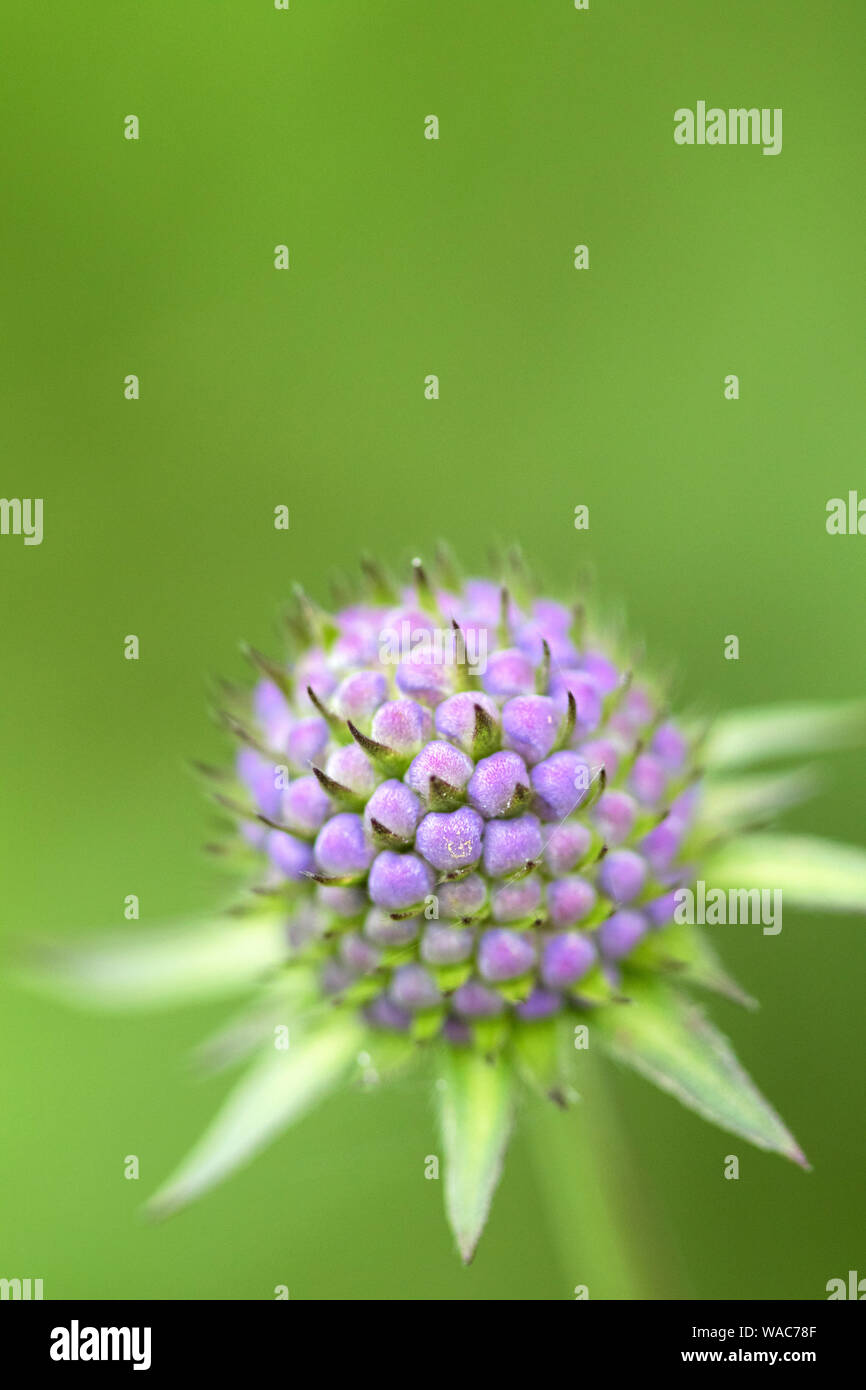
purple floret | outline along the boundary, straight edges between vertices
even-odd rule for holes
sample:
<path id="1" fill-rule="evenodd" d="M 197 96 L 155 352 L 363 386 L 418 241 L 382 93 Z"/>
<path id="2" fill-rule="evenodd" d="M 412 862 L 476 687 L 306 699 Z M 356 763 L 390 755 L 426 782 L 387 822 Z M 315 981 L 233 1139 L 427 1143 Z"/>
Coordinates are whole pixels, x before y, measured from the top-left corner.
<path id="1" fill-rule="evenodd" d="M 371 867 L 368 882 L 368 891 L 374 904 L 386 911 L 402 911 L 422 903 L 426 897 L 432 894 L 435 883 L 435 874 L 428 864 L 416 854 L 386 850 L 377 855 Z"/>
<path id="2" fill-rule="evenodd" d="M 547 821 L 560 821 L 575 812 L 587 796 L 591 780 L 590 768 L 579 754 L 569 751 L 561 751 L 540 762 L 532 769 L 531 781 L 536 797 L 534 808 L 541 819 Z"/>
<path id="3" fill-rule="evenodd" d="M 542 836 L 540 823 L 535 815 L 530 813 L 509 820 L 488 822 L 485 830 L 483 862 L 485 872 L 493 878 L 501 878 L 513 873 L 523 871 L 529 864 L 538 861 L 542 850 Z"/>
<path id="4" fill-rule="evenodd" d="M 512 648 L 495 652 L 488 658 L 483 680 L 484 689 L 489 695 L 507 696 L 528 695 L 535 691 L 535 671 L 533 663 L 522 651 Z"/>
<path id="5" fill-rule="evenodd" d="M 610 852 L 602 862 L 599 872 L 599 885 L 604 893 L 616 903 L 627 903 L 633 901 L 641 892 L 647 880 L 647 866 L 642 857 L 633 851 L 625 849 Z"/>
<path id="6" fill-rule="evenodd" d="M 505 928 L 485 931 L 481 938 L 478 955 L 478 970 L 484 979 L 492 983 L 509 981 L 520 977 L 532 969 L 535 962 L 535 947 L 531 934 Z"/>
<path id="7" fill-rule="evenodd" d="M 449 697 L 436 707 L 435 724 L 437 733 L 453 742 L 466 754 L 472 754 L 476 729 L 478 706 L 496 726 L 499 722 L 499 709 L 496 703 L 490 696 L 479 691 L 457 693 Z"/>
<path id="8" fill-rule="evenodd" d="M 373 833 L 373 821 L 408 846 L 412 843 L 419 820 L 423 812 L 422 804 L 416 794 L 404 783 L 395 779 L 388 779 L 377 787 L 367 803 L 364 813 L 364 821 L 369 833 Z"/>
<path id="9" fill-rule="evenodd" d="M 427 744 L 413 760 L 406 774 L 405 781 L 425 800 L 431 797 L 430 779 L 434 778 L 446 786 L 461 792 L 468 782 L 473 770 L 472 759 L 448 742 L 436 740 Z"/>
<path id="10" fill-rule="evenodd" d="M 480 815 L 469 807 L 462 807 L 450 813 L 431 812 L 426 815 L 418 827 L 415 840 L 416 849 L 434 868 L 447 875 L 470 868 L 481 858 L 482 838 L 484 823 Z"/>
<path id="11" fill-rule="evenodd" d="M 588 854 L 592 844 L 592 834 L 585 825 L 577 821 L 571 821 L 545 831 L 544 861 L 548 872 L 554 876 L 565 874 L 583 862 Z"/>
<path id="12" fill-rule="evenodd" d="M 541 965 L 541 978 L 546 986 L 555 990 L 567 989 L 585 976 L 596 961 L 596 951 L 590 937 L 575 931 L 564 931 L 550 938 L 544 946 Z"/>
<path id="13" fill-rule="evenodd" d="M 322 827 L 315 841 L 315 860 L 320 871 L 330 877 L 339 877 L 364 874 L 371 864 L 374 850 L 365 837 L 361 816 L 350 812 L 342 812 L 334 816 Z"/>
<path id="14" fill-rule="evenodd" d="M 523 759 L 513 751 L 500 751 L 480 760 L 475 767 L 467 787 L 467 793 L 470 803 L 480 814 L 489 819 L 505 815 L 525 795 L 527 802 L 530 788 L 530 777 Z"/>
<path id="15" fill-rule="evenodd" d="M 628 955 L 647 932 L 647 923 L 643 914 L 627 909 L 616 912 L 601 925 L 597 934 L 600 950 L 606 959 L 616 961 Z"/>
<path id="16" fill-rule="evenodd" d="M 267 853 L 274 866 L 288 879 L 299 882 L 303 881 L 314 868 L 313 852 L 309 844 L 283 831 L 274 830 L 267 836 Z"/>
<path id="17" fill-rule="evenodd" d="M 412 757 L 417 754 L 431 735 L 433 724 L 432 715 L 416 701 L 411 699 L 398 699 L 384 704 L 378 708 L 371 723 L 371 738 L 403 757 Z"/>
<path id="18" fill-rule="evenodd" d="M 549 884 L 547 892 L 547 907 L 550 920 L 553 925 L 559 927 L 570 926 L 585 919 L 595 906 L 597 899 L 596 891 L 586 879 L 576 875 L 569 875 Z"/>
<path id="19" fill-rule="evenodd" d="M 506 703 L 502 712 L 502 724 L 505 743 L 522 757 L 530 767 L 549 755 L 556 741 L 562 722 L 561 711 L 552 698 L 540 695 L 514 697 Z"/>

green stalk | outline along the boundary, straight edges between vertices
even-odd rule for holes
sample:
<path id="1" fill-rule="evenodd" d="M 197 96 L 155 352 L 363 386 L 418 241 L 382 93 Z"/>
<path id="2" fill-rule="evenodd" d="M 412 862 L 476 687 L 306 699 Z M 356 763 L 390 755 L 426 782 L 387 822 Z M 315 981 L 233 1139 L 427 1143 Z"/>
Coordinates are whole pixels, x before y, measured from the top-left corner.
<path id="1" fill-rule="evenodd" d="M 576 1082 L 582 1098 L 565 1110 L 538 1099 L 525 1127 L 536 1163 L 538 1184 L 548 1214 L 565 1281 L 565 1296 L 572 1298 L 639 1300 L 664 1297 L 653 1274 L 657 1271 L 659 1248 L 647 1229 L 646 1208 L 635 1188 L 635 1156 L 629 1154 L 623 1139 L 609 1088 L 610 1075 L 604 1076 L 597 1061 L 588 1052 L 581 1054 Z"/>

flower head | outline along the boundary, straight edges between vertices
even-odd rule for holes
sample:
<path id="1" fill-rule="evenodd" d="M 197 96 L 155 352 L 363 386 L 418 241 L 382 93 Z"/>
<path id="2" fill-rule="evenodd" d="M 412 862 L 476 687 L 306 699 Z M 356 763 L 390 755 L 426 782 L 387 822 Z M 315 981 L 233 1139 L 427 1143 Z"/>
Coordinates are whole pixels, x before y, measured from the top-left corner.
<path id="1" fill-rule="evenodd" d="M 866 872 L 855 850 L 838 887 L 832 851 L 811 840 L 798 847 L 795 876 L 778 837 L 742 833 L 800 793 L 791 778 L 718 775 L 757 756 L 845 742 L 864 728 L 859 707 L 754 715 L 708 728 L 671 714 L 665 690 L 587 626 L 580 609 L 480 578 L 440 585 L 416 562 L 414 587 L 393 590 L 373 565 L 364 601 L 327 616 L 301 595 L 293 621 L 295 651 L 281 664 L 251 653 L 262 679 L 224 717 L 240 744 L 230 785 L 218 790 L 235 823 L 223 855 L 239 859 L 252 889 L 226 924 L 197 932 L 194 945 L 166 938 L 154 946 L 169 993 L 264 986 L 250 1025 L 219 1045 L 232 1055 L 259 1041 L 259 1059 L 201 1146 L 154 1200 L 164 1212 L 197 1195 L 354 1069 L 368 1080 L 399 1064 L 429 1064 L 437 1074 L 446 1154 L 448 1212 L 464 1259 L 474 1251 L 500 1170 L 518 1086 L 528 1085 L 563 1102 L 580 1087 L 576 1028 L 720 1125 L 805 1164 L 801 1150 L 685 990 L 706 989 L 745 999 L 714 955 L 703 929 L 675 921 L 678 895 L 698 880 L 755 887 L 821 882 L 821 898 L 837 906 L 862 905 Z M 64 968 L 67 983 L 110 979 L 111 997 L 136 992 L 135 947 L 114 957 L 114 974 L 80 955 Z M 298 1036 L 284 1052 L 272 1046 L 273 1021 L 292 1005 Z M 147 1001 L 147 973 L 137 982 Z"/>

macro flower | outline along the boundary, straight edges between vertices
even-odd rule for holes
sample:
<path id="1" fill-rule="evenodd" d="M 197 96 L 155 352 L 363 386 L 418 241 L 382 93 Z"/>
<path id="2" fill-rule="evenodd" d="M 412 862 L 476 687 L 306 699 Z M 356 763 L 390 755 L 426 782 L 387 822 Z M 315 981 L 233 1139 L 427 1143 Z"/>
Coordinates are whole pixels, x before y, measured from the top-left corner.
<path id="1" fill-rule="evenodd" d="M 410 1065 L 425 1069 L 434 1081 L 444 1146 L 446 1210 L 463 1260 L 471 1259 L 486 1219 L 523 1089 L 566 1107 L 580 1093 L 581 1039 L 634 1068 L 712 1122 L 806 1167 L 804 1153 L 692 996 L 704 991 L 751 1003 L 721 964 L 703 928 L 676 920 L 677 894 L 700 881 L 719 889 L 780 889 L 792 905 L 861 911 L 866 903 L 865 852 L 763 828 L 773 816 L 812 790 L 809 774 L 743 771 L 751 765 L 853 743 L 866 728 L 862 705 L 786 706 L 708 721 L 672 713 L 667 689 L 579 609 L 533 593 L 521 570 L 505 584 L 480 577 L 463 581 L 444 564 L 432 575 L 415 561 L 413 583 L 401 588 L 368 563 L 363 594 L 331 616 L 300 594 L 291 619 L 292 651 L 280 662 L 249 651 L 258 679 L 248 692 L 229 691 L 219 719 L 239 745 L 232 766 L 202 773 L 231 824 L 216 851 L 242 878 L 237 899 L 217 922 L 90 942 L 50 953 L 41 974 L 74 998 L 129 1007 L 248 992 L 254 999 L 202 1053 L 213 1068 L 248 1059 L 250 1067 L 201 1141 L 150 1203 L 162 1215 L 201 1195 L 342 1082 L 376 1085 Z"/>

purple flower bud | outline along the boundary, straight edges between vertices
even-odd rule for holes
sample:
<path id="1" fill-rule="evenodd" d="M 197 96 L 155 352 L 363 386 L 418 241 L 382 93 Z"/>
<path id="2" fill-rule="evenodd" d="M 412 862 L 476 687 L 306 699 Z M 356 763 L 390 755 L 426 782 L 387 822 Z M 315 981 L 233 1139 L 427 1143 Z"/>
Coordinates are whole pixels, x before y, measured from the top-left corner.
<path id="1" fill-rule="evenodd" d="M 437 740 L 427 744 L 413 760 L 405 776 L 406 783 L 426 800 L 431 796 L 430 778 L 434 778 L 460 792 L 465 787 L 473 771 L 473 761 L 464 753 L 449 743 Z"/>
<path id="2" fill-rule="evenodd" d="M 276 819 L 279 815 L 282 792 L 277 786 L 277 769 L 275 765 L 251 748 L 243 748 L 237 756 L 236 767 L 238 778 L 249 790 L 259 811 L 270 819 Z"/>
<path id="3" fill-rule="evenodd" d="M 603 767 L 609 780 L 616 776 L 624 749 L 621 741 L 608 738 L 601 738 L 581 743 L 577 749 L 595 774 Z"/>
<path id="4" fill-rule="evenodd" d="M 347 676 L 338 687 L 333 700 L 334 708 L 341 718 L 357 723 L 370 718 L 386 699 L 388 686 L 386 677 L 382 672 L 365 670 Z"/>
<path id="5" fill-rule="evenodd" d="M 454 1018 L 448 1016 L 443 1025 L 443 1037 L 450 1043 L 454 1045 L 468 1045 L 472 1039 L 471 1031 L 465 1024 Z"/>
<path id="6" fill-rule="evenodd" d="M 378 708 L 373 718 L 371 729 L 371 738 L 405 757 L 412 757 L 418 752 L 430 736 L 432 729 L 432 718 L 429 712 L 412 699 L 400 699 L 387 702 Z"/>
<path id="7" fill-rule="evenodd" d="M 632 737 L 640 733 L 654 716 L 654 706 L 646 691 L 633 686 L 627 693 L 610 722 L 612 728 L 626 735 Z"/>
<path id="8" fill-rule="evenodd" d="M 319 716 L 312 716 L 296 722 L 288 735 L 287 750 L 289 761 L 295 766 L 305 770 L 322 755 L 329 741 L 329 730 L 326 721 Z"/>
<path id="9" fill-rule="evenodd" d="M 514 648 L 506 648 L 493 653 L 489 656 L 483 679 L 484 688 L 490 695 L 509 696 L 533 694 L 535 687 L 535 671 L 532 663 L 524 653 Z"/>
<path id="10" fill-rule="evenodd" d="M 550 656 L 551 663 L 557 666 L 571 668 L 578 662 L 578 652 L 567 636 L 548 631 L 534 623 L 527 623 L 516 632 L 516 643 L 521 653 L 526 656 L 534 668 L 540 666 L 544 659 L 544 645 L 546 641 Z"/>
<path id="11" fill-rule="evenodd" d="M 330 800 L 314 775 L 307 775 L 292 781 L 282 794 L 282 820 L 291 830 L 300 835 L 313 835 L 319 830 L 332 811 Z"/>
<path id="12" fill-rule="evenodd" d="M 374 851 L 365 838 L 361 817 L 355 813 L 343 812 L 335 815 L 320 830 L 315 842 L 315 861 L 322 873 L 328 876 L 338 877 L 364 874 L 371 864 Z"/>
<path id="13" fill-rule="evenodd" d="M 651 925 L 657 928 L 665 925 L 673 920 L 675 911 L 678 905 L 677 900 L 677 889 L 673 889 L 663 895 L 644 904 L 643 910 Z"/>
<path id="14" fill-rule="evenodd" d="M 373 820 L 407 846 L 413 842 L 417 825 L 422 812 L 421 802 L 414 792 L 404 783 L 395 779 L 390 779 L 378 785 L 367 803 L 364 813 L 364 821 L 369 835 L 373 835 Z"/>
<path id="15" fill-rule="evenodd" d="M 265 849 L 268 831 L 261 822 L 241 821 L 238 828 L 245 843 L 252 848 L 259 850 Z"/>
<path id="16" fill-rule="evenodd" d="M 365 1016 L 372 1025 L 403 1032 L 409 1029 L 411 1022 L 410 1015 L 393 1003 L 386 995 L 381 994 L 365 1009 Z"/>
<path id="17" fill-rule="evenodd" d="M 560 751 L 534 766 L 531 775 L 531 784 L 536 795 L 535 810 L 541 819 L 547 821 L 559 821 L 573 813 L 586 797 L 590 786 L 591 774 L 589 766 L 576 752 Z"/>
<path id="18" fill-rule="evenodd" d="M 399 967 L 394 973 L 389 990 L 390 999 L 399 1007 L 411 1011 L 432 1008 L 440 1002 L 441 995 L 434 979 L 424 967 L 413 963 Z"/>
<path id="19" fill-rule="evenodd" d="M 503 815 L 522 799 L 522 793 L 517 792 L 519 787 L 525 789 L 527 802 L 530 784 L 530 777 L 523 759 L 513 751 L 500 751 L 480 760 L 475 767 L 467 787 L 469 801 L 476 810 L 489 819 Z"/>
<path id="20" fill-rule="evenodd" d="M 548 885 L 547 896 L 547 904 L 550 921 L 557 927 L 567 927 L 585 919 L 595 906 L 597 895 L 592 885 L 579 876 L 573 875 L 556 880 Z"/>
<path id="21" fill-rule="evenodd" d="M 641 803 L 646 806 L 656 806 L 664 795 L 667 783 L 667 773 L 661 760 L 652 754 L 640 754 L 635 760 L 629 778 L 630 788 Z"/>
<path id="22" fill-rule="evenodd" d="M 368 883 L 368 890 L 371 900 L 378 906 L 387 911 L 401 911 L 421 903 L 433 891 L 435 876 L 429 865 L 415 853 L 402 853 L 386 850 L 378 854 L 371 867 Z"/>
<path id="23" fill-rule="evenodd" d="M 685 828 L 683 824 L 676 816 L 669 815 L 646 834 L 640 843 L 640 849 L 646 858 L 653 872 L 657 876 L 667 871 L 671 863 L 679 852 L 684 838 Z"/>
<path id="24" fill-rule="evenodd" d="M 505 1006 L 502 997 L 494 990 L 475 980 L 470 980 L 458 988 L 452 997 L 452 1007 L 457 1014 L 468 1019 L 476 1019 L 493 1017 L 501 1013 Z"/>
<path id="25" fill-rule="evenodd" d="M 462 963 L 470 957 L 473 951 L 475 934 L 471 928 L 460 928 L 433 922 L 426 927 L 420 949 L 421 958 L 430 965 L 441 966 Z"/>
<path id="26" fill-rule="evenodd" d="M 540 695 L 517 696 L 506 703 L 502 712 L 503 731 L 506 744 L 515 751 L 531 766 L 545 758 L 550 752 L 557 738 L 562 721 L 559 708 L 552 698 Z"/>
<path id="27" fill-rule="evenodd" d="M 367 974 L 376 968 L 381 958 L 381 953 L 377 948 L 359 934 L 352 931 L 341 938 L 339 946 L 339 957 L 344 966 L 357 974 Z"/>
<path id="28" fill-rule="evenodd" d="M 556 826 L 547 833 L 544 849 L 544 861 L 549 873 L 555 877 L 564 874 L 583 862 L 592 845 L 592 835 L 588 828 L 579 822 L 575 821 Z"/>
<path id="29" fill-rule="evenodd" d="M 369 905 L 366 894 L 362 889 L 351 886 L 329 885 L 316 885 L 316 901 L 324 911 L 342 919 L 351 919 L 359 916 L 367 910 Z"/>
<path id="30" fill-rule="evenodd" d="M 619 960 L 628 954 L 647 932 L 646 918 L 640 913 L 627 909 L 616 912 L 601 925 L 597 934 L 601 952 L 609 960 Z"/>
<path id="31" fill-rule="evenodd" d="M 603 892 L 616 903 L 629 903 L 639 895 L 643 888 L 647 877 L 647 866 L 641 856 L 633 851 L 625 849 L 618 849 L 608 854 L 602 862 L 599 872 L 599 884 Z"/>
<path id="32" fill-rule="evenodd" d="M 439 912 L 443 918 L 458 919 L 475 916 L 485 904 L 487 896 L 487 888 L 484 880 L 478 874 L 471 874 L 458 881 L 441 883 L 437 889 Z"/>
<path id="33" fill-rule="evenodd" d="M 422 660 L 416 658 L 403 662 L 398 666 L 395 679 L 398 688 L 406 695 L 427 704 L 434 705 L 453 692 L 454 684 L 454 668 L 441 661 L 431 658 Z"/>
<path id="34" fill-rule="evenodd" d="M 274 866 L 288 879 L 299 882 L 304 880 L 307 874 L 314 869 L 313 852 L 309 844 L 285 832 L 276 830 L 269 833 L 267 840 L 267 853 Z"/>
<path id="35" fill-rule="evenodd" d="M 468 807 L 462 807 L 450 813 L 427 813 L 418 828 L 415 843 L 417 851 L 435 868 L 446 874 L 465 869 L 477 863 L 481 857 L 482 837 L 484 822 L 477 812 Z"/>
<path id="36" fill-rule="evenodd" d="M 530 934 L 504 928 L 485 931 L 481 938 L 478 955 L 478 972 L 488 981 L 494 983 L 513 980 L 527 973 L 535 963 L 535 948 Z"/>
<path id="37" fill-rule="evenodd" d="M 494 723 L 499 724 L 499 709 L 495 702 L 489 695 L 475 691 L 458 693 L 449 697 L 438 706 L 435 712 L 435 723 L 437 732 L 457 745 L 465 754 L 473 754 L 476 724 L 476 706 L 480 706 Z"/>
<path id="38" fill-rule="evenodd" d="M 353 980 L 353 972 L 335 959 L 330 959 L 323 967 L 321 977 L 321 986 L 324 993 L 328 995 L 335 995 L 341 993 L 350 986 Z"/>
<path id="39" fill-rule="evenodd" d="M 542 849 L 542 837 L 540 824 L 536 816 L 530 813 L 509 820 L 488 822 L 485 830 L 483 863 L 485 871 L 492 877 L 499 878 L 524 869 L 528 863 L 539 860 Z"/>
<path id="40" fill-rule="evenodd" d="M 376 784 L 376 774 L 367 756 L 358 745 L 353 743 L 336 750 L 328 757 L 325 768 L 326 774 L 341 786 L 345 787 L 359 797 L 369 796 Z"/>
<path id="41" fill-rule="evenodd" d="M 686 827 L 690 825 L 700 803 L 701 795 L 701 786 L 696 783 L 682 791 L 671 804 L 670 813 L 682 822 Z"/>
<path id="42" fill-rule="evenodd" d="M 584 654 L 580 662 L 581 669 L 591 676 L 599 691 L 604 695 L 612 693 L 620 684 L 620 674 L 615 664 L 602 654 L 596 651 L 592 651 Z"/>
<path id="43" fill-rule="evenodd" d="M 533 916 L 541 917 L 542 887 L 536 876 L 530 876 L 517 882 L 496 886 L 491 896 L 491 907 L 494 920 L 500 923 L 518 922 Z"/>
<path id="44" fill-rule="evenodd" d="M 467 581 L 464 587 L 464 602 L 466 609 L 478 621 L 495 628 L 499 622 L 501 602 L 501 590 L 499 585 L 492 581 L 472 579 Z"/>
<path id="45" fill-rule="evenodd" d="M 421 926 L 421 917 L 414 917 L 395 920 L 388 913 L 374 907 L 368 913 L 363 927 L 364 936 L 376 945 L 383 947 L 393 947 L 406 945 L 417 939 Z"/>
<path id="46" fill-rule="evenodd" d="M 592 819 L 605 843 L 610 846 L 616 846 L 627 840 L 631 833 L 637 817 L 637 807 L 633 798 L 624 792 L 614 790 L 603 793 L 591 813 Z"/>
<path id="47" fill-rule="evenodd" d="M 524 1002 L 515 1005 L 515 1014 L 523 1021 L 536 1021 L 545 1019 L 557 1013 L 561 1007 L 562 1001 L 558 994 L 539 988 L 535 988 Z"/>
<path id="48" fill-rule="evenodd" d="M 684 766 L 688 751 L 688 746 L 685 738 L 678 728 L 672 723 L 666 722 L 657 729 L 651 744 L 652 751 L 660 760 L 669 772 L 679 772 Z"/>
<path id="49" fill-rule="evenodd" d="M 541 977 L 545 985 L 552 989 L 567 989 L 586 975 L 596 961 L 596 949 L 588 936 L 574 931 L 566 931 L 549 938 L 544 946 L 541 967 Z"/>
<path id="50" fill-rule="evenodd" d="M 559 709 L 563 712 L 567 711 L 569 691 L 573 694 L 577 709 L 576 732 L 578 736 L 584 736 L 596 728 L 601 718 L 602 710 L 602 695 L 593 677 L 583 670 L 565 670 L 556 674 L 551 681 L 551 693 Z"/>
<path id="51" fill-rule="evenodd" d="M 294 673 L 298 704 L 305 709 L 313 709 L 312 704 L 307 693 L 308 686 L 312 688 L 321 700 L 327 700 L 335 690 L 337 682 L 329 664 L 326 654 L 321 649 L 315 648 L 301 656 L 295 665 Z"/>
<path id="52" fill-rule="evenodd" d="M 552 636 L 566 636 L 570 631 L 574 621 L 574 614 L 568 606 L 553 600 L 541 598 L 533 602 L 531 611 L 533 620 L 548 638 Z"/>
<path id="53" fill-rule="evenodd" d="M 293 720 L 285 696 L 277 684 L 270 680 L 263 680 L 256 685 L 253 695 L 253 706 L 257 722 L 264 733 L 267 744 L 274 749 L 284 749 Z"/>

